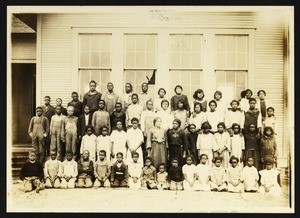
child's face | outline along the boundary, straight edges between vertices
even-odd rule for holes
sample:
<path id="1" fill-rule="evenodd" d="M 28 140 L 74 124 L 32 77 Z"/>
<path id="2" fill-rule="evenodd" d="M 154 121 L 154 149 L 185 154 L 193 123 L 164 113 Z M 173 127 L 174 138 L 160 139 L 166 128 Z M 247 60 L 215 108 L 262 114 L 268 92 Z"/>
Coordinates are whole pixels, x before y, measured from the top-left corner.
<path id="1" fill-rule="evenodd" d="M 191 130 L 189 131 L 193 133 L 196 132 L 196 127 L 193 125 L 191 125 L 189 129 Z"/>
<path id="2" fill-rule="evenodd" d="M 221 99 L 221 95 L 219 94 L 215 94 L 215 100 L 220 100 Z"/>
<path id="3" fill-rule="evenodd" d="M 84 112 L 85 114 L 89 114 L 90 110 L 89 107 L 84 107 Z"/>
<path id="4" fill-rule="evenodd" d="M 31 161 L 35 161 L 36 160 L 36 156 L 35 153 L 30 153 L 29 156 L 29 160 Z"/>
<path id="5" fill-rule="evenodd" d="M 138 101 L 138 99 L 136 95 L 135 95 L 133 96 L 132 97 L 132 103 L 136 104 Z"/>
<path id="6" fill-rule="evenodd" d="M 147 92 L 148 90 L 148 85 L 144 83 L 143 85 L 142 83 L 142 90 L 143 92 Z"/>
<path id="7" fill-rule="evenodd" d="M 50 156 L 51 159 L 54 160 L 56 159 L 56 153 L 51 153 Z"/>
<path id="8" fill-rule="evenodd" d="M 90 83 L 89 86 L 90 87 L 90 91 L 94 92 L 96 88 L 96 84 L 94 83 Z"/>
<path id="9" fill-rule="evenodd" d="M 266 130 L 266 135 L 270 136 L 272 133 L 273 132 L 269 129 Z"/>
<path id="10" fill-rule="evenodd" d="M 126 93 L 128 93 L 132 91 L 132 89 L 130 85 L 128 83 L 127 85 L 126 83 L 125 88 Z"/>
<path id="11" fill-rule="evenodd" d="M 62 102 L 61 99 L 56 99 L 56 104 L 57 106 L 61 106 Z"/>
<path id="12" fill-rule="evenodd" d="M 209 133 L 209 128 L 205 128 L 203 131 L 205 132 L 203 133 Z"/>
<path id="13" fill-rule="evenodd" d="M 108 129 L 107 128 L 103 128 L 102 131 L 102 135 L 105 136 L 108 134 Z"/>
<path id="14" fill-rule="evenodd" d="M 255 101 L 251 101 L 249 102 L 250 108 L 250 109 L 254 109 L 255 108 L 256 102 Z"/>
<path id="15" fill-rule="evenodd" d="M 178 86 L 175 90 L 176 94 L 179 95 L 182 93 L 182 89 L 179 87 Z"/>
<path id="16" fill-rule="evenodd" d="M 44 98 L 44 101 L 45 105 L 49 105 L 50 101 L 50 99 L 48 98 Z"/>
<path id="17" fill-rule="evenodd" d="M 188 157 L 186 160 L 187 165 L 191 165 L 192 163 L 193 162 L 191 157 Z"/>
<path id="18" fill-rule="evenodd" d="M 132 158 L 134 163 L 138 163 L 137 162 L 139 158 L 137 155 L 134 155 Z"/>
<path id="19" fill-rule="evenodd" d="M 246 93 L 246 97 L 249 98 L 253 95 L 252 94 L 251 91 L 247 91 Z"/>
<path id="20" fill-rule="evenodd" d="M 151 161 L 150 160 L 146 160 L 145 163 L 145 165 L 149 167 L 150 165 L 151 167 Z"/>
<path id="21" fill-rule="evenodd" d="M 165 170 L 164 166 L 160 166 L 159 168 L 159 172 L 163 173 Z"/>
<path id="22" fill-rule="evenodd" d="M 197 114 L 198 113 L 201 111 L 200 105 L 196 105 L 194 108 L 194 110 Z"/>
<path id="23" fill-rule="evenodd" d="M 160 90 L 159 93 L 158 93 L 160 98 L 163 98 L 165 94 L 164 90 Z"/>
<path id="24" fill-rule="evenodd" d="M 68 153 L 67 155 L 66 153 L 66 159 L 69 161 L 73 160 L 72 159 L 72 155 Z"/>
<path id="25" fill-rule="evenodd" d="M 153 103 L 152 102 L 148 102 L 147 104 L 147 108 L 148 110 L 152 110 L 153 108 Z"/>
<path id="26" fill-rule="evenodd" d="M 135 129 L 137 129 L 138 125 L 138 122 L 134 121 L 133 123 L 132 121 L 132 127 Z"/>
<path id="27" fill-rule="evenodd" d="M 255 131 L 255 126 L 254 125 L 250 125 L 249 128 L 250 131 L 253 132 Z"/>
<path id="28" fill-rule="evenodd" d="M 113 91 L 114 87 L 112 83 L 108 83 L 107 86 L 108 91 Z"/>
<path id="29" fill-rule="evenodd" d="M 232 160 L 232 163 L 231 164 L 234 169 L 237 165 L 237 160 Z"/>
<path id="30" fill-rule="evenodd" d="M 222 125 L 218 125 L 217 129 L 218 127 L 218 132 L 221 133 L 223 133 L 224 129 Z"/>
<path id="31" fill-rule="evenodd" d="M 182 109 L 183 107 L 183 103 L 182 102 L 178 102 L 178 108 Z"/>
<path id="32" fill-rule="evenodd" d="M 163 102 L 162 105 L 163 110 L 167 110 L 169 106 L 167 102 Z"/>
<path id="33" fill-rule="evenodd" d="M 197 93 L 197 97 L 200 99 L 201 99 L 205 96 L 204 95 L 201 91 L 200 93 Z"/>
<path id="34" fill-rule="evenodd" d="M 57 107 L 56 110 L 56 112 L 59 116 L 61 113 L 61 107 Z"/>
<path id="35" fill-rule="evenodd" d="M 250 167 L 252 167 L 254 163 L 253 159 L 251 158 L 249 158 L 247 162 L 247 165 Z"/>
<path id="36" fill-rule="evenodd" d="M 238 107 L 238 104 L 236 102 L 232 102 L 231 106 L 235 111 Z"/>
<path id="37" fill-rule="evenodd" d="M 265 98 L 265 94 L 262 92 L 260 92 L 259 95 L 260 100 L 264 100 Z"/>
<path id="38" fill-rule="evenodd" d="M 92 133 L 92 129 L 90 128 L 87 129 L 87 134 L 90 136 Z"/>
<path id="39" fill-rule="evenodd" d="M 122 110 L 122 106 L 119 104 L 118 103 L 115 107 L 115 109 L 117 112 L 121 112 Z"/>
<path id="40" fill-rule="evenodd" d="M 83 158 L 84 160 L 88 160 L 89 158 L 89 152 L 85 151 L 84 153 L 83 151 Z"/>
<path id="41" fill-rule="evenodd" d="M 37 116 L 41 116 L 42 114 L 42 110 L 41 109 L 37 109 L 36 112 Z"/>
<path id="42" fill-rule="evenodd" d="M 266 164 L 266 169 L 269 170 L 271 170 L 273 168 L 273 164 L 269 163 Z"/>
<path id="43" fill-rule="evenodd" d="M 78 95 L 76 94 L 72 94 L 72 96 L 71 96 L 74 101 L 78 101 Z"/>
<path id="44" fill-rule="evenodd" d="M 99 152 L 99 158 L 102 162 L 105 158 L 105 156 L 103 152 Z"/>
<path id="45" fill-rule="evenodd" d="M 121 122 L 117 122 L 117 126 L 116 124 L 117 130 L 122 130 L 123 126 Z"/>
<path id="46" fill-rule="evenodd" d="M 103 101 L 100 101 L 98 107 L 99 105 L 99 109 L 102 109 L 100 110 L 104 109 L 105 105 Z"/>
<path id="47" fill-rule="evenodd" d="M 274 116 L 274 111 L 272 109 L 268 109 L 270 110 L 267 110 L 267 113 L 269 117 Z"/>
<path id="48" fill-rule="evenodd" d="M 173 160 L 172 162 L 172 166 L 176 168 L 177 166 L 178 168 L 178 161 L 177 160 Z"/>
<path id="49" fill-rule="evenodd" d="M 215 166 L 218 167 L 222 166 L 221 165 L 221 161 L 220 160 L 216 160 L 215 162 Z"/>
<path id="50" fill-rule="evenodd" d="M 201 164 L 206 164 L 207 160 L 207 157 L 205 156 L 203 156 L 200 161 L 201 161 Z"/>
<path id="51" fill-rule="evenodd" d="M 123 159 L 122 155 L 117 155 L 117 160 L 120 164 L 123 160 Z"/>
<path id="52" fill-rule="evenodd" d="M 238 126 L 234 126 L 234 129 L 233 130 L 235 134 L 238 134 L 240 130 Z"/>
<path id="53" fill-rule="evenodd" d="M 74 108 L 70 107 L 72 108 L 68 108 L 67 110 L 67 114 L 70 116 L 72 116 L 74 112 Z"/>
<path id="54" fill-rule="evenodd" d="M 173 123 L 173 127 L 174 129 L 178 129 L 179 128 L 179 124 L 175 121 Z"/>
<path id="55" fill-rule="evenodd" d="M 161 122 L 163 121 L 159 118 L 160 119 L 157 119 L 155 123 L 155 127 L 161 127 Z"/>
<path id="56" fill-rule="evenodd" d="M 216 104 L 215 103 L 211 103 L 209 106 L 212 111 L 214 111 L 216 108 Z"/>

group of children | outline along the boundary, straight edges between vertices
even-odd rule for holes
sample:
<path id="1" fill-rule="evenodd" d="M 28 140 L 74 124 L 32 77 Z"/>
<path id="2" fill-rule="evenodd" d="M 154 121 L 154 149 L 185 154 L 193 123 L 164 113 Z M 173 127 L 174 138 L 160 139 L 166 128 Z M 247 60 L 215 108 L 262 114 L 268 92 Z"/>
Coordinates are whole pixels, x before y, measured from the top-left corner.
<path id="1" fill-rule="evenodd" d="M 266 98 L 265 90 L 258 91 L 259 101 L 252 97 L 252 91 L 248 89 L 240 101 L 236 100 L 231 101 L 229 109 L 223 100 L 221 91 L 216 91 L 213 100 L 209 101 L 208 106 L 202 89 L 196 90 L 193 96 L 192 108 L 186 95 L 182 94 L 183 89 L 179 84 L 175 88 L 175 94 L 170 101 L 165 98 L 166 90 L 161 87 L 158 92 L 159 97 L 154 100 L 148 92 L 148 83 L 142 83 L 142 93 L 138 95 L 133 93 L 131 84 L 126 84 L 123 98 L 113 92 L 113 83 L 107 83 L 108 92 L 103 95 L 95 90 L 96 82 L 90 81 L 90 91 L 84 95 L 83 102 L 78 101 L 78 93 L 72 92 L 72 101 L 68 103 L 67 109 L 63 108 L 61 99 L 58 98 L 56 107 L 50 106 L 50 96 L 45 96 L 45 106 L 36 108 L 36 116 L 31 119 L 28 132 L 31 137 L 34 150 L 30 154 L 28 160 L 21 170 L 20 179 L 27 181 L 33 181 L 29 184 L 39 188 L 44 180 L 46 187 L 66 188 L 83 187 L 121 187 L 157 189 L 219 191 L 241 192 L 246 191 L 257 191 L 280 194 L 280 187 L 277 182 L 278 171 L 272 167 L 276 164 L 277 152 L 274 109 Z M 35 170 L 35 175 L 31 175 L 27 169 L 28 165 L 35 165 L 39 161 L 45 173 Z M 45 162 L 47 151 L 51 158 Z M 37 161 L 33 161 L 31 156 L 37 156 Z M 247 109 L 244 102 L 248 102 Z"/>

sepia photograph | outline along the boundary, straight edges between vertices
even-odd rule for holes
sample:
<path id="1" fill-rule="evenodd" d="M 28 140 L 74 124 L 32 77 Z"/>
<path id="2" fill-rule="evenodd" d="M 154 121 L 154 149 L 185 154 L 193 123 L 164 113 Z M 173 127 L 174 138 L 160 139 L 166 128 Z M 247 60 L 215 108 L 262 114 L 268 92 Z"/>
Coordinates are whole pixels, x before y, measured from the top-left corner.
<path id="1" fill-rule="evenodd" d="M 7 6 L 7 171 L 6 212 L 111 213 L 295 213 L 294 106 L 294 6 Z"/>

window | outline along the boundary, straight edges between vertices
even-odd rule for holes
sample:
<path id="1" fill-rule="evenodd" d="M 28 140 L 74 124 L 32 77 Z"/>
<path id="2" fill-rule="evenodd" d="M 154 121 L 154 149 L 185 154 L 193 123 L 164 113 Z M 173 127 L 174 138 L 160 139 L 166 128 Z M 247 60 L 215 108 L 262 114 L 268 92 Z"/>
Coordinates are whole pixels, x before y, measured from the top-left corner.
<path id="1" fill-rule="evenodd" d="M 141 91 L 141 84 L 144 82 L 148 82 L 151 78 L 155 77 L 155 72 L 157 68 L 157 34 L 125 34 L 124 37 L 124 82 L 126 83 L 128 82 L 132 84 L 133 88 L 133 92 L 139 94 Z M 155 87 L 153 83 L 148 86 L 149 87 L 148 92 L 155 98 Z"/>
<path id="2" fill-rule="evenodd" d="M 106 86 L 110 79 L 111 65 L 111 34 L 79 34 L 79 93 L 81 100 L 85 92 L 86 93 L 89 89 L 89 84 L 90 80 L 95 80 L 98 84 L 96 89 L 102 93 L 106 92 Z"/>
<path id="3" fill-rule="evenodd" d="M 183 91 L 191 100 L 193 94 L 196 89 L 200 88 L 201 84 L 202 68 L 202 35 L 196 34 L 170 34 L 170 71 L 172 80 L 171 82 L 172 88 L 179 84 L 183 86 Z"/>
<path id="4" fill-rule="evenodd" d="M 217 90 L 219 90 L 227 93 L 226 98 L 231 100 L 235 98 L 240 98 L 240 92 L 247 87 L 248 65 L 248 35 L 216 35 L 215 39 L 215 64 L 216 82 Z"/>

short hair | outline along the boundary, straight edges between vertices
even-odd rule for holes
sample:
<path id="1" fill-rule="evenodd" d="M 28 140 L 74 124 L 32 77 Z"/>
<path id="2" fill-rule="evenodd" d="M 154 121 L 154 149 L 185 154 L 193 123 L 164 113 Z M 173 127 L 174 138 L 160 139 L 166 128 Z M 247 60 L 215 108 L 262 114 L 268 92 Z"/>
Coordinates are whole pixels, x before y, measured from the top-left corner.
<path id="1" fill-rule="evenodd" d="M 257 92 L 257 96 L 259 96 L 260 92 L 263 92 L 266 97 L 266 93 L 265 90 L 260 90 Z"/>
<path id="2" fill-rule="evenodd" d="M 268 157 L 268 158 L 265 159 L 265 163 L 267 164 L 271 164 L 271 166 L 274 162 L 273 159 Z"/>
<path id="3" fill-rule="evenodd" d="M 148 83 L 147 82 L 143 82 L 141 85 L 141 88 L 145 83 L 148 87 Z"/>
<path id="4" fill-rule="evenodd" d="M 125 83 L 125 86 L 129 85 L 132 89 L 132 84 L 130 83 Z"/>
<path id="5" fill-rule="evenodd" d="M 131 120 L 131 122 L 132 124 L 135 120 L 138 124 L 139 123 L 139 119 L 135 117 L 134 116 Z"/>
<path id="6" fill-rule="evenodd" d="M 94 127 L 92 125 L 88 125 L 85 127 L 85 131 L 86 133 L 88 129 L 91 129 L 94 134 Z"/>
<path id="7" fill-rule="evenodd" d="M 190 159 L 191 157 L 192 163 L 195 163 L 194 158 L 192 155 L 187 155 L 186 157 L 186 161 L 189 157 Z"/>
<path id="8" fill-rule="evenodd" d="M 271 131 L 271 135 L 274 135 L 274 131 L 272 127 L 268 126 L 267 126 L 264 128 L 263 135 L 266 135 L 267 130 L 270 130 Z"/>
<path id="9" fill-rule="evenodd" d="M 71 151 L 66 151 L 66 157 L 69 153 L 72 157 L 73 156 L 73 152 Z"/>
<path id="10" fill-rule="evenodd" d="M 249 156 L 248 158 L 247 156 L 247 160 L 248 162 L 250 158 L 254 161 L 254 158 L 251 156 Z"/>
<path id="11" fill-rule="evenodd" d="M 163 99 L 161 102 L 161 108 L 164 102 L 165 104 L 165 102 L 168 103 L 168 107 L 170 103 L 169 102 L 167 99 Z"/>
<path id="12" fill-rule="evenodd" d="M 146 101 L 146 106 L 149 102 L 153 103 L 154 102 L 150 99 Z"/>
<path id="13" fill-rule="evenodd" d="M 67 107 L 67 110 L 73 108 L 74 111 L 74 106 L 70 105 Z"/>
<path id="14" fill-rule="evenodd" d="M 134 150 L 131 154 L 132 158 L 135 156 L 139 157 L 139 153 L 135 151 Z"/>
<path id="15" fill-rule="evenodd" d="M 271 110 L 269 109 L 273 110 L 274 113 L 275 111 L 273 107 L 268 107 L 266 111 Z"/>
<path id="16" fill-rule="evenodd" d="M 39 109 L 43 111 L 43 108 L 41 106 L 39 106 L 37 107 L 36 108 L 37 111 Z"/>
<path id="17" fill-rule="evenodd" d="M 181 124 L 181 120 L 177 118 L 175 118 L 172 123 L 175 122 L 177 122 L 180 128 Z"/>
<path id="18" fill-rule="evenodd" d="M 219 122 L 217 125 L 217 127 L 222 126 L 225 130 L 225 123 L 223 122 Z"/>
<path id="19" fill-rule="evenodd" d="M 194 105 L 194 111 L 197 105 L 198 106 L 199 104 L 200 107 L 200 111 L 202 111 L 202 106 L 200 102 L 195 102 Z"/>
<path id="20" fill-rule="evenodd" d="M 250 103 L 251 101 L 255 101 L 256 104 L 257 100 L 254 98 L 250 98 L 248 102 Z"/>
<path id="21" fill-rule="evenodd" d="M 249 125 L 249 129 L 252 124 L 255 128 L 257 127 L 255 123 L 250 123 Z"/>
<path id="22" fill-rule="evenodd" d="M 89 83 L 89 84 L 94 83 L 96 86 L 97 84 L 95 80 L 91 80 Z"/>
<path id="23" fill-rule="evenodd" d="M 107 125 L 102 125 L 100 128 L 100 134 L 102 135 L 103 130 L 106 129 L 108 132 L 109 129 Z"/>
<path id="24" fill-rule="evenodd" d="M 158 167 L 159 169 L 162 165 L 163 166 L 165 170 L 166 168 L 166 164 L 164 163 L 160 163 Z"/>
<path id="25" fill-rule="evenodd" d="M 215 100 L 211 100 L 211 102 L 210 100 L 208 105 L 209 105 L 210 107 L 211 103 L 215 103 L 215 104 L 217 108 L 217 102 Z"/>
<path id="26" fill-rule="evenodd" d="M 36 152 L 34 150 L 30 150 L 29 152 L 28 150 L 28 156 L 31 154 L 35 154 L 36 156 Z"/>
<path id="27" fill-rule="evenodd" d="M 112 85 L 114 86 L 112 82 L 108 82 L 107 85 L 111 84 Z"/>
<path id="28" fill-rule="evenodd" d="M 71 94 L 71 95 L 76 94 L 78 97 L 78 93 L 75 91 L 74 90 Z"/>
<path id="29" fill-rule="evenodd" d="M 236 160 L 238 164 L 239 162 L 239 158 L 235 157 L 236 156 L 231 156 L 230 160 L 229 158 L 229 163 L 232 164 L 232 161 L 235 160 Z"/>
<path id="30" fill-rule="evenodd" d="M 207 121 L 203 122 L 201 125 L 201 129 L 212 129 L 212 128 L 209 122 Z"/>
<path id="31" fill-rule="evenodd" d="M 223 158 L 219 156 L 215 157 L 214 157 L 212 161 L 214 163 L 216 163 L 217 160 L 220 160 L 222 163 L 223 159 Z"/>
<path id="32" fill-rule="evenodd" d="M 118 105 L 120 105 L 122 108 L 122 103 L 120 102 L 116 102 L 115 107 Z"/>
<path id="33" fill-rule="evenodd" d="M 233 123 L 231 127 L 232 131 L 236 126 L 239 128 L 239 133 L 241 129 L 241 126 L 238 124 L 236 123 Z"/>
<path id="34" fill-rule="evenodd" d="M 103 153 L 106 158 L 106 151 L 105 150 L 101 150 L 100 149 L 99 154 L 102 153 Z"/>
<path id="35" fill-rule="evenodd" d="M 214 95 L 214 99 L 216 95 L 219 94 L 221 97 L 222 99 L 222 92 L 220 91 L 215 91 Z"/>
<path id="36" fill-rule="evenodd" d="M 84 153 L 87 152 L 90 156 L 90 151 L 86 149 L 82 152 Z"/>
<path id="37" fill-rule="evenodd" d="M 236 102 L 239 107 L 240 102 L 239 104 L 239 101 L 234 99 L 234 101 L 233 99 L 230 103 L 231 107 L 233 103 Z"/>
<path id="38" fill-rule="evenodd" d="M 160 91 L 163 90 L 166 95 L 166 90 L 163 88 L 159 88 L 158 93 L 158 95 Z"/>
<path id="39" fill-rule="evenodd" d="M 198 93 L 202 93 L 203 95 L 203 99 L 205 95 L 204 96 L 204 91 L 202 89 L 198 89 L 194 92 L 193 97 L 195 99 L 199 98 L 197 97 Z"/>
<path id="40" fill-rule="evenodd" d="M 204 153 L 202 154 L 201 154 L 199 158 L 201 160 L 205 155 L 208 160 L 208 155 Z"/>
<path id="41" fill-rule="evenodd" d="M 56 106 L 55 109 L 59 108 L 62 109 L 62 106 Z"/>
<path id="42" fill-rule="evenodd" d="M 45 96 L 44 99 L 47 98 L 50 100 L 51 100 L 50 96 Z"/>
<path id="43" fill-rule="evenodd" d="M 174 89 L 175 94 L 176 93 L 176 89 L 179 88 L 183 91 L 183 87 L 180 85 L 176 85 Z"/>
<path id="44" fill-rule="evenodd" d="M 151 164 L 152 162 L 152 158 L 150 157 L 145 157 L 145 162 L 148 160 L 150 160 Z"/>
<path id="45" fill-rule="evenodd" d="M 139 94 L 133 93 L 131 96 L 132 99 L 135 95 L 137 98 L 138 99 L 139 98 L 138 95 Z"/>
<path id="46" fill-rule="evenodd" d="M 158 119 L 163 120 L 159 117 L 155 117 L 153 121 L 153 123 L 154 127 Z"/>
<path id="47" fill-rule="evenodd" d="M 90 109 L 90 106 L 88 105 L 84 105 L 84 108 L 87 107 Z"/>
<path id="48" fill-rule="evenodd" d="M 189 124 L 188 126 L 188 130 L 190 130 L 190 129 L 193 125 L 195 129 L 196 127 L 196 125 L 192 123 L 193 124 Z"/>
<path id="49" fill-rule="evenodd" d="M 171 164 L 172 163 L 175 161 L 179 162 L 178 158 L 177 157 L 173 157 L 171 160 Z"/>
<path id="50" fill-rule="evenodd" d="M 123 157 L 123 153 L 122 152 L 118 152 L 116 155 L 116 157 L 119 155 Z"/>
<path id="51" fill-rule="evenodd" d="M 101 101 L 104 105 L 106 105 L 105 101 L 102 99 L 98 101 L 100 102 L 98 103 L 99 105 Z"/>
<path id="52" fill-rule="evenodd" d="M 247 92 L 251 92 L 251 97 L 253 94 L 252 90 L 248 89 L 245 90 L 245 94 L 246 96 Z"/>

